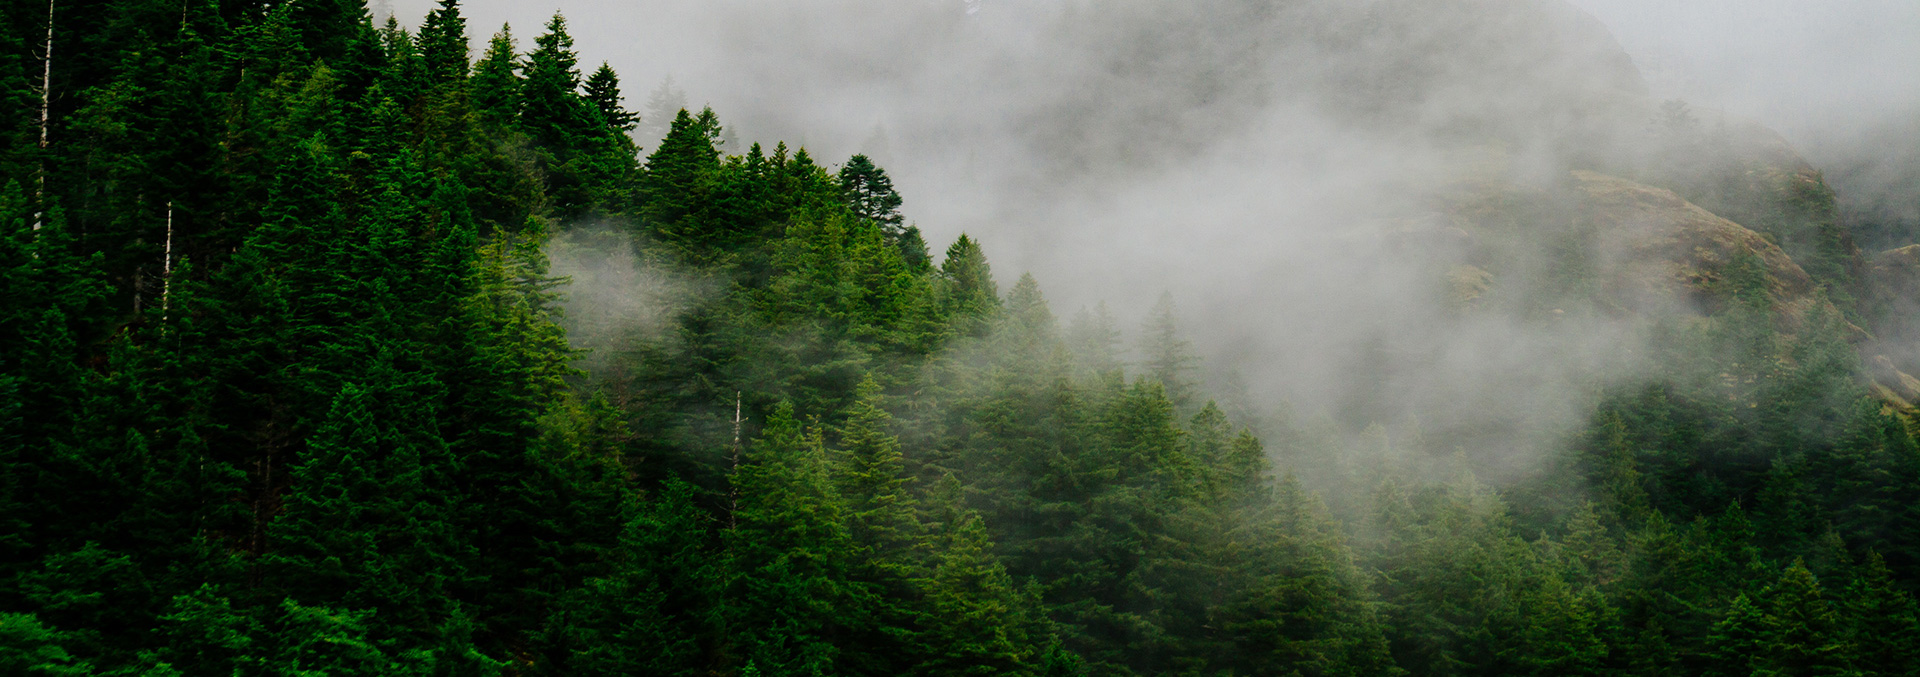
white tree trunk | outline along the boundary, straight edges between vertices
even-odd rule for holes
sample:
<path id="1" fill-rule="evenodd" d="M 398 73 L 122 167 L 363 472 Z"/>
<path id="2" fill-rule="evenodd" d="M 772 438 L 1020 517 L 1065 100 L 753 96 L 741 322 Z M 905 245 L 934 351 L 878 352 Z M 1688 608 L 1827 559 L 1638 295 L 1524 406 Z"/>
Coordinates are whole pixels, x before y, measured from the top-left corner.
<path id="1" fill-rule="evenodd" d="M 173 235 L 173 201 L 167 203 L 166 231 L 163 261 L 162 322 L 166 320 L 169 307 L 171 275 L 171 254 Z"/>
<path id="2" fill-rule="evenodd" d="M 45 153 L 49 146 L 49 135 L 52 51 L 53 47 L 55 0 L 49 0 L 48 5 L 47 29 L 45 45 L 43 53 L 43 80 L 41 90 L 42 99 L 39 113 L 39 139 L 38 146 L 41 151 L 40 166 L 37 173 L 36 188 L 36 203 L 43 211 L 37 212 L 33 228 L 36 232 L 41 228 L 44 216 L 44 201 L 46 164 Z"/>

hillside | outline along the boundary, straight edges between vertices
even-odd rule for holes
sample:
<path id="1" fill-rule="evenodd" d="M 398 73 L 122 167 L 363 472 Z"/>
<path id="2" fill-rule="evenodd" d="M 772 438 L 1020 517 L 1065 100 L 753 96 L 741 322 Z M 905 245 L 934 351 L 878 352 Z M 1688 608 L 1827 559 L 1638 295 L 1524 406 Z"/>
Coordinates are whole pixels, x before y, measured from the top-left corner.
<path id="1" fill-rule="evenodd" d="M 1014 229 L 1093 232 L 1049 259 L 1079 263 L 1015 276 L 973 235 L 935 238 L 887 167 L 736 131 L 711 107 L 639 119 L 614 69 L 575 49 L 567 17 L 497 33 L 474 55 L 459 0 L 443 0 L 418 24 L 375 25 L 364 2 L 110 2 L 0 7 L 0 90 L 11 109 L 0 134 L 0 675 L 1561 675 L 1908 674 L 1920 656 L 1920 453 L 1911 403 L 1920 401 L 1920 249 L 1859 250 L 1821 173 L 1765 127 L 1649 98 L 1631 59 L 1595 20 L 1556 0 L 1112 2 L 1089 14 L 1064 4 L 1022 34 L 1057 58 L 933 95 L 917 150 L 1023 150 L 971 189 Z M 1117 295 L 1169 268 L 1206 283 L 1207 296 L 1162 294 L 1137 323 L 1100 304 L 1056 314 L 1042 277 Z M 912 36 L 938 55 L 970 26 L 955 7 L 852 8 L 941 18 Z M 809 59 L 864 78 L 912 70 L 822 49 Z M 765 91 L 815 90 L 802 70 Z"/>

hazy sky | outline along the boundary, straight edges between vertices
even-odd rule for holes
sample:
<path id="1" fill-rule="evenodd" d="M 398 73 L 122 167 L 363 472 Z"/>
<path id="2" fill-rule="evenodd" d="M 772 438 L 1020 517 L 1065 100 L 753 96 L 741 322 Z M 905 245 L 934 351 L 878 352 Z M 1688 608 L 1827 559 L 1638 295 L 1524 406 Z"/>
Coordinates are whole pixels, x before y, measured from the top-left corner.
<path id="1" fill-rule="evenodd" d="M 1798 140 L 1818 140 L 1846 128 L 1868 126 L 1884 116 L 1920 112 L 1920 23 L 1920 1 L 1901 0 L 1569 0 L 1606 23 L 1646 74 L 1657 95 L 1685 98 L 1755 118 Z M 695 80 L 730 75 L 712 66 L 740 62 L 722 52 L 754 52 L 756 46 L 722 42 L 728 32 L 720 23 L 743 12 L 783 13 L 844 4 L 826 0 L 551 0 L 547 2 L 472 0 L 464 5 L 477 48 L 502 22 L 511 22 L 522 40 L 530 39 L 555 9 L 568 15 L 584 62 L 610 61 L 641 97 L 666 73 L 677 73 L 698 98 L 705 83 L 711 98 L 733 88 Z M 899 0 L 904 3 L 947 4 L 993 13 L 995 4 L 1059 4 L 1055 0 Z M 404 22 L 416 23 L 435 4 L 431 0 L 384 0 Z M 759 57 L 777 60 L 808 58 L 806 54 L 763 54 Z M 845 34 L 822 36 L 836 41 Z"/>
<path id="2" fill-rule="evenodd" d="M 1920 105 L 1920 2 L 1901 0 L 1571 0 L 1605 22 L 1647 74 L 1657 92 L 1715 104 L 1758 119 L 1791 136 L 1861 125 L 1865 118 L 1903 110 L 1910 114 Z"/>

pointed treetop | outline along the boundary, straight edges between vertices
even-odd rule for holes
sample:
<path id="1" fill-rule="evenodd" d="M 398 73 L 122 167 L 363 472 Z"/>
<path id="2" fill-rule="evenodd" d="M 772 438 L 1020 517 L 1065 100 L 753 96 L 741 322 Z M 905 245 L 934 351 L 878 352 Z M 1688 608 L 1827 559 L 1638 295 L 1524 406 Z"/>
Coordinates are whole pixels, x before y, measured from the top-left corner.
<path id="1" fill-rule="evenodd" d="M 839 172 L 838 179 L 848 208 L 858 217 L 878 224 L 890 235 L 897 236 L 904 220 L 900 212 L 902 198 L 895 189 L 885 171 L 876 165 L 864 154 L 852 156 Z"/>
<path id="2" fill-rule="evenodd" d="M 1161 296 L 1142 327 L 1141 347 L 1142 365 L 1146 377 L 1160 382 L 1165 386 L 1168 396 L 1178 406 L 1184 407 L 1190 403 L 1195 389 L 1187 374 L 1196 369 L 1198 358 L 1194 355 L 1191 343 L 1184 338 L 1179 328 L 1173 300 L 1169 291 Z"/>
<path id="3" fill-rule="evenodd" d="M 516 54 L 516 45 L 508 26 L 503 25 L 499 32 L 493 35 L 484 54 L 474 67 L 470 83 L 471 105 L 487 128 L 498 130 L 507 128 L 517 120 L 519 109 L 519 60 Z"/>
<path id="4" fill-rule="evenodd" d="M 595 107 L 604 121 L 609 127 L 624 133 L 633 130 L 639 120 L 638 116 L 625 110 L 622 106 L 622 98 L 617 75 L 605 61 L 585 81 L 585 96 Z"/>
<path id="5" fill-rule="evenodd" d="M 546 32 L 536 38 L 536 49 L 527 56 L 526 77 L 530 80 L 537 78 L 552 78 L 565 91 L 571 93 L 578 88 L 580 81 L 573 39 L 567 31 L 565 18 L 557 11 L 546 25 Z"/>
<path id="6" fill-rule="evenodd" d="M 646 106 L 645 113 L 640 119 L 639 135 L 642 143 L 651 144 L 665 137 L 670 131 L 672 122 L 678 113 L 688 107 L 687 96 L 675 84 L 672 76 L 668 75 L 650 94 Z"/>
<path id="7" fill-rule="evenodd" d="M 440 0 L 438 7 L 429 12 L 421 28 L 418 40 L 420 53 L 430 82 L 437 85 L 466 79 L 468 74 L 468 56 L 469 48 L 465 29 L 466 24 L 459 11 L 459 0 Z"/>

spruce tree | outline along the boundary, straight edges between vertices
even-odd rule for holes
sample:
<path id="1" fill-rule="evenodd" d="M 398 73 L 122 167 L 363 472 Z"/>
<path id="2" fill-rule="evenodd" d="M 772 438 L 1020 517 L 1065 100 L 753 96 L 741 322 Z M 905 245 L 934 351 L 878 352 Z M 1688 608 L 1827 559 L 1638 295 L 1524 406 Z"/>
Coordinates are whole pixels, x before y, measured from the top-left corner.
<path id="1" fill-rule="evenodd" d="M 469 65 L 465 18 L 460 15 L 459 0 L 440 0 L 438 6 L 429 13 L 419 30 L 418 45 L 426 76 L 433 85 L 462 82 L 468 78 Z"/>
<path id="2" fill-rule="evenodd" d="M 469 85 L 471 92 L 471 105 L 484 129 L 493 134 L 501 134 L 513 127 L 519 119 L 521 108 L 519 73 L 520 64 L 515 54 L 516 46 L 508 26 L 504 26 L 492 36 L 484 53 L 474 67 Z"/>
<path id="3" fill-rule="evenodd" d="M 948 249 L 940 271 L 944 285 L 942 293 L 944 309 L 950 318 L 956 334 L 964 336 L 978 336 L 984 333 L 987 321 L 999 308 L 999 292 L 984 254 L 976 242 L 963 233 Z"/>
<path id="4" fill-rule="evenodd" d="M 856 547 L 845 525 L 845 504 L 831 482 L 824 445 L 818 430 L 807 430 L 795 419 L 792 406 L 783 403 L 774 409 L 743 463 L 728 478 L 737 501 L 725 536 L 727 570 L 723 595 L 729 602 L 724 614 L 730 629 L 728 650 L 741 664 L 750 661 L 768 671 L 826 674 L 862 664 L 856 648 L 837 644 L 837 637 L 866 636 L 871 626 L 876 594 L 869 584 L 857 582 L 853 575 L 859 560 Z"/>
<path id="5" fill-rule="evenodd" d="M 611 128 L 622 135 L 633 130 L 638 123 L 638 116 L 628 112 L 622 107 L 622 99 L 617 75 L 607 63 L 603 62 L 586 80 L 584 86 L 584 94 L 587 100 L 593 104 L 603 122 Z"/>
<path id="6" fill-rule="evenodd" d="M 876 223 L 892 238 L 898 239 L 902 234 L 903 216 L 899 212 L 902 201 L 886 172 L 864 155 L 853 155 L 840 170 L 837 178 L 849 209 L 858 217 Z"/>
<path id="7" fill-rule="evenodd" d="M 840 451 L 835 473 L 839 492 L 846 499 L 848 531 L 853 541 L 868 552 L 867 557 L 890 576 L 905 577 L 911 558 L 911 550 L 921 539 L 921 526 L 915 516 L 916 508 L 899 443 L 887 430 L 892 417 L 880 407 L 880 388 L 869 374 L 855 389 L 855 398 L 840 433 Z"/>
<path id="8" fill-rule="evenodd" d="M 688 103 L 685 93 L 676 86 L 670 74 L 649 94 L 645 112 L 640 118 L 638 132 L 641 144 L 655 144 L 665 138 L 671 130 L 671 125 L 680 112 L 688 108 Z"/>
<path id="9" fill-rule="evenodd" d="M 1197 387 L 1191 376 L 1198 363 L 1190 342 L 1183 337 L 1179 327 L 1171 294 L 1163 293 L 1142 326 L 1140 344 L 1141 366 L 1144 377 L 1158 381 L 1166 389 L 1168 396 L 1179 409 L 1186 410 L 1192 403 Z"/>

